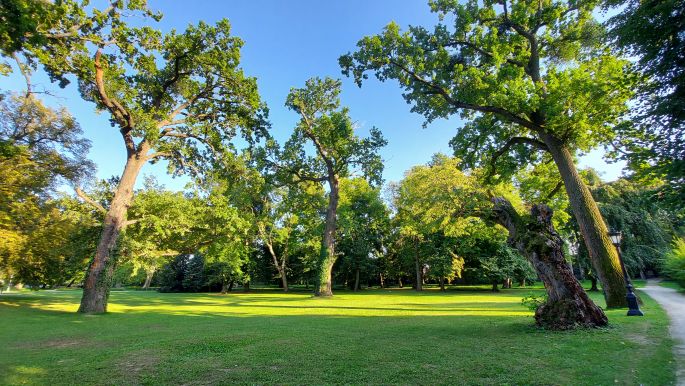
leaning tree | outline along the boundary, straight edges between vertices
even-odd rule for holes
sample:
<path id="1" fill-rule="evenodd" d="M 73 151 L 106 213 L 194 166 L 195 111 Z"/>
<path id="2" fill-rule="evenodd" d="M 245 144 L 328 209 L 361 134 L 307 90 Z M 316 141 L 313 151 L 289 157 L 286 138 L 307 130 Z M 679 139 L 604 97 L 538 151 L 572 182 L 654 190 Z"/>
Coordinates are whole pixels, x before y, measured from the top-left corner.
<path id="1" fill-rule="evenodd" d="M 403 33 L 395 23 L 389 24 L 381 34 L 360 39 L 357 52 L 341 56 L 340 61 L 344 74 L 353 76 L 359 86 L 371 71 L 379 80 L 396 79 L 404 90 L 404 99 L 413 104 L 412 111 L 425 115 L 428 122 L 458 114 L 467 121 L 452 141 L 453 147 L 466 166 L 488 166 L 493 177 L 508 178 L 525 164 L 553 161 L 563 182 L 595 268 L 603 285 L 608 306 L 612 307 L 625 305 L 625 290 L 617 254 L 607 234 L 607 228 L 591 195 L 576 170 L 574 155 L 611 142 L 615 135 L 615 127 L 626 111 L 635 77 L 627 69 L 627 63 L 610 54 L 600 43 L 601 26 L 591 17 L 596 1 L 543 0 L 535 2 L 500 0 L 477 1 L 433 0 L 429 2 L 433 11 L 439 13 L 441 21 L 431 31 L 421 27 L 411 27 Z"/>
<path id="2" fill-rule="evenodd" d="M 165 35 L 149 27 L 132 27 L 127 22 L 127 14 L 141 14 L 160 18 L 148 10 L 144 1 L 114 2 L 104 11 L 94 10 L 91 17 L 78 8 L 66 16 L 72 29 L 46 33 L 48 43 L 32 46 L 28 43 L 22 47 L 26 57 L 38 59 L 51 76 L 64 80 L 73 75 L 77 78 L 82 97 L 95 104 L 97 110 L 109 112 L 111 125 L 119 131 L 126 154 L 126 163 L 104 218 L 102 234 L 93 259 L 89 267 L 79 312 L 105 312 L 115 260 L 114 253 L 120 233 L 127 223 L 127 211 L 133 196 L 133 188 L 141 169 L 146 163 L 167 160 L 171 171 L 176 174 L 185 172 L 198 176 L 210 166 L 230 166 L 234 150 L 231 142 L 239 128 L 248 140 L 254 132 L 264 127 L 263 106 L 259 98 L 255 79 L 245 76 L 239 65 L 241 40 L 230 35 L 230 23 L 223 19 L 213 26 L 202 22 L 181 32 L 172 31 Z"/>
<path id="3" fill-rule="evenodd" d="M 328 206 L 326 211 L 324 232 L 316 279 L 315 296 L 332 296 L 332 269 L 336 259 L 335 246 L 336 219 L 339 200 L 340 179 L 349 176 L 356 170 L 373 182 L 380 183 L 383 166 L 378 150 L 387 143 L 376 127 L 370 129 L 370 138 L 360 138 L 354 132 L 355 128 L 347 108 L 340 108 L 339 96 L 341 84 L 339 80 L 314 78 L 307 81 L 304 88 L 292 88 L 287 98 L 286 106 L 298 113 L 301 117 L 291 136 L 280 150 L 273 141 L 269 151 L 273 157 L 265 158 L 267 166 L 277 174 L 279 180 L 292 184 L 304 182 L 328 183 Z M 315 155 L 309 155 L 306 147 L 310 143 L 316 151 Z"/>

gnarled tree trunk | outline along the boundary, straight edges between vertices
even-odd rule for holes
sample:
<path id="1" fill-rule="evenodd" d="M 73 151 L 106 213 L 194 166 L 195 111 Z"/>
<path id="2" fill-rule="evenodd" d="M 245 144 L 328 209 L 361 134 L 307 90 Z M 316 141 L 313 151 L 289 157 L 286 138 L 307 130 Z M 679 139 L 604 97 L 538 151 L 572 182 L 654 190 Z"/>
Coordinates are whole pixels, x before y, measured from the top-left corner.
<path id="1" fill-rule="evenodd" d="M 105 215 L 102 233 L 93 259 L 89 266 L 84 285 L 82 298 L 78 312 L 85 313 L 103 313 L 107 311 L 107 303 L 115 265 L 114 254 L 120 233 L 125 226 L 127 211 L 133 197 L 133 189 L 138 175 L 146 160 L 147 146 L 143 146 L 138 152 L 129 154 L 126 165 L 109 208 Z"/>
<path id="2" fill-rule="evenodd" d="M 553 228 L 552 221 L 552 210 L 544 205 L 534 205 L 531 209 L 531 216 L 519 216 L 513 207 L 505 198 L 494 198 L 494 220 L 506 228 L 509 232 L 508 244 L 514 247 L 530 261 L 543 282 L 549 299 L 535 311 L 535 320 L 538 325 L 546 328 L 563 330 L 578 327 L 599 327 L 608 325 L 608 319 L 604 313 L 587 295 L 569 267 L 563 255 L 563 241 Z"/>
<path id="3" fill-rule="evenodd" d="M 337 175 L 331 175 L 328 181 L 330 190 L 329 197 L 329 202 L 326 214 L 324 234 L 320 255 L 319 268 L 317 274 L 317 279 L 314 296 L 332 296 L 332 269 L 336 260 L 335 249 L 335 239 L 337 210 L 339 198 L 339 181 Z"/>
<path id="4" fill-rule="evenodd" d="M 544 135 L 543 139 L 558 168 L 568 196 L 570 205 L 578 224 L 590 257 L 591 262 L 602 286 L 606 302 L 608 307 L 622 307 L 627 306 L 626 295 L 626 289 L 618 255 L 608 235 L 608 230 L 597 205 L 590 192 L 578 173 L 569 150 L 557 139 L 551 135 Z"/>

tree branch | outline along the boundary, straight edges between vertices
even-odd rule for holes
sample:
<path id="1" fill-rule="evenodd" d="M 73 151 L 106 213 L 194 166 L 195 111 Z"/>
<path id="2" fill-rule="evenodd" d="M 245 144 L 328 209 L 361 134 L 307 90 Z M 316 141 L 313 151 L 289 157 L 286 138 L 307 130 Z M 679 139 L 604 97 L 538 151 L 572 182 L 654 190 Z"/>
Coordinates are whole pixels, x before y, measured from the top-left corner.
<path id="1" fill-rule="evenodd" d="M 120 132 L 121 133 L 125 143 L 128 155 L 130 156 L 134 154 L 136 150 L 136 146 L 130 133 L 134 125 L 133 118 L 125 108 L 115 99 L 108 96 L 104 80 L 104 70 L 101 63 L 102 49 L 100 46 L 95 55 L 94 65 L 95 67 L 95 83 L 99 99 L 107 108 L 112 114 L 121 127 Z"/>
<path id="2" fill-rule="evenodd" d="M 559 180 L 556 184 L 554 188 L 547 194 L 546 198 L 548 201 L 552 199 L 560 190 L 563 186 L 564 185 L 562 180 Z"/>
<path id="3" fill-rule="evenodd" d="M 542 142 L 536 139 L 527 137 L 512 137 L 506 142 L 504 146 L 494 153 L 490 161 L 490 169 L 486 175 L 486 180 L 488 180 L 495 174 L 496 168 L 496 163 L 499 158 L 510 150 L 513 145 L 520 144 L 526 144 L 531 145 L 540 149 L 544 151 L 548 151 L 547 146 Z"/>
<path id="4" fill-rule="evenodd" d="M 493 106 L 481 105 L 477 105 L 460 101 L 453 98 L 449 95 L 448 91 L 436 84 L 430 82 L 396 61 L 392 59 L 390 59 L 389 63 L 399 68 L 410 76 L 416 81 L 431 89 L 437 94 L 441 96 L 449 103 L 456 108 L 470 110 L 487 113 L 492 113 L 497 115 L 506 120 L 520 125 L 534 131 L 540 131 L 543 129 L 532 122 L 517 115 L 503 108 Z"/>
<path id="5" fill-rule="evenodd" d="M 493 54 L 485 50 L 470 42 L 466 41 L 451 41 L 443 46 L 456 46 L 454 45 L 464 46 L 468 47 L 476 51 L 482 55 L 486 56 L 490 58 L 494 58 Z M 506 61 L 511 64 L 518 66 L 525 69 L 526 65 L 523 63 L 514 59 L 507 58 Z"/>
<path id="6" fill-rule="evenodd" d="M 75 187 L 75 191 L 77 195 L 77 196 L 90 205 L 98 211 L 106 215 L 107 211 L 101 204 L 100 204 L 91 198 L 79 187 Z"/>

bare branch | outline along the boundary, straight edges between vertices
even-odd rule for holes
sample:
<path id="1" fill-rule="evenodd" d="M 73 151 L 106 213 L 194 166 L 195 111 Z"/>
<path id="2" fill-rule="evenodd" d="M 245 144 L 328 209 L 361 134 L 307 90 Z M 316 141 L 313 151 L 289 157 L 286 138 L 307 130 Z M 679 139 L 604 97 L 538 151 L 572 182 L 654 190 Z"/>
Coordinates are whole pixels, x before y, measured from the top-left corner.
<path id="1" fill-rule="evenodd" d="M 16 53 L 17 52 L 12 52 L 12 56 L 17 64 L 18 67 L 20 72 L 25 79 L 26 83 L 26 92 L 25 97 L 27 98 L 32 95 L 33 91 L 32 90 L 32 84 L 29 72 L 26 68 L 25 65 L 20 59 Z"/>
<path id="2" fill-rule="evenodd" d="M 146 156 L 146 161 L 148 161 L 156 158 L 165 157 L 171 156 L 171 153 L 167 152 L 156 152 Z"/>
<path id="3" fill-rule="evenodd" d="M 75 187 L 75 191 L 77 195 L 77 196 L 103 214 L 107 213 L 107 210 L 100 204 L 91 198 L 79 187 Z"/>

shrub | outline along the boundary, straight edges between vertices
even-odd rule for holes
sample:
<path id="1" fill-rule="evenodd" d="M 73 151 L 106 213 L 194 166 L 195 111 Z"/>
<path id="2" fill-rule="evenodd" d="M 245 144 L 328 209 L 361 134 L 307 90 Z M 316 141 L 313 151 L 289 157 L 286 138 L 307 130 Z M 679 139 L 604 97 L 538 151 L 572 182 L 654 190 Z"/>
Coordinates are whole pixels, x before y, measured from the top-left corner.
<path id="1" fill-rule="evenodd" d="M 532 295 L 522 298 L 521 304 L 530 310 L 534 312 L 543 304 L 547 302 L 548 298 L 546 294 L 541 296 Z"/>
<path id="2" fill-rule="evenodd" d="M 675 241 L 671 250 L 665 255 L 664 266 L 664 273 L 671 279 L 678 283 L 681 287 L 685 288 L 685 238 L 680 238 Z"/>

